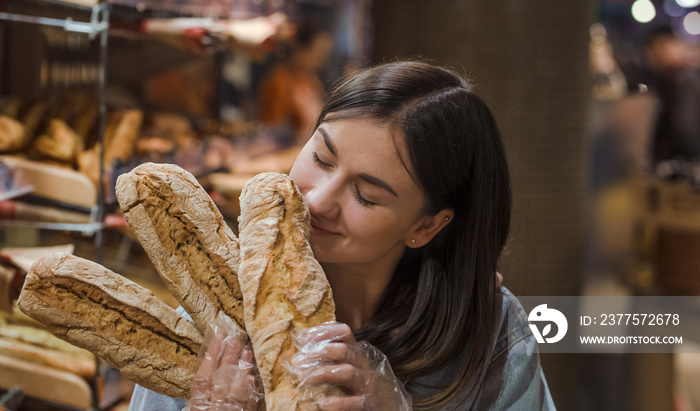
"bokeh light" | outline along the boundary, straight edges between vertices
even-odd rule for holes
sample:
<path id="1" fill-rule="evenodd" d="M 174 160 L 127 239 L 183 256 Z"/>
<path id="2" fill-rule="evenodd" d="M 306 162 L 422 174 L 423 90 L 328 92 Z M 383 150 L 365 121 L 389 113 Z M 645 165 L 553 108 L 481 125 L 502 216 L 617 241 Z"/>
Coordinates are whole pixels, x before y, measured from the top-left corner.
<path id="1" fill-rule="evenodd" d="M 691 8 L 700 5 L 700 0 L 675 0 L 678 4 L 679 5 L 686 8 Z"/>
<path id="2" fill-rule="evenodd" d="M 655 18 L 656 14 L 656 10 L 654 6 L 651 1 L 647 0 L 636 0 L 633 4 L 631 10 L 633 18 L 637 21 L 641 23 L 645 23 L 649 22 Z"/>
<path id="3" fill-rule="evenodd" d="M 700 33 L 700 13 L 696 11 L 689 13 L 684 17 L 683 22 L 683 28 L 690 34 L 696 35 Z"/>

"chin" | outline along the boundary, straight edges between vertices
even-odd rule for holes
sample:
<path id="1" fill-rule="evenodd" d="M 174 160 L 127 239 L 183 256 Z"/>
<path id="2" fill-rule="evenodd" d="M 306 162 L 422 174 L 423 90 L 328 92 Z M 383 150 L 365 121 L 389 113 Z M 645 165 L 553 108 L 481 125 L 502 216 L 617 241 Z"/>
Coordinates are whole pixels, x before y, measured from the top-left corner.
<path id="1" fill-rule="evenodd" d="M 310 245 L 315 259 L 321 263 L 323 262 L 325 252 L 319 248 L 313 245 L 313 243 Z"/>
<path id="2" fill-rule="evenodd" d="M 318 262 L 322 264 L 327 263 L 334 263 L 339 261 L 339 255 L 334 250 L 322 247 L 314 247 L 312 244 L 311 247 L 314 257 Z"/>

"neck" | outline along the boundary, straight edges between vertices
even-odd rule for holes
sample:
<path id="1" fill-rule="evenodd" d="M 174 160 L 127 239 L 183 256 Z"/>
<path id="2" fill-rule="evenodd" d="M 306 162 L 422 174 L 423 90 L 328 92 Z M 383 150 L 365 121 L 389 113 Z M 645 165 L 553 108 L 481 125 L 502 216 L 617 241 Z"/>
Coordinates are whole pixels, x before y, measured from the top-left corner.
<path id="1" fill-rule="evenodd" d="M 336 310 L 337 321 L 348 324 L 352 330 L 356 330 L 367 324 L 371 320 L 379 300 L 392 277 L 399 260 L 398 259 L 386 263 L 362 264 L 322 264 L 332 289 Z"/>

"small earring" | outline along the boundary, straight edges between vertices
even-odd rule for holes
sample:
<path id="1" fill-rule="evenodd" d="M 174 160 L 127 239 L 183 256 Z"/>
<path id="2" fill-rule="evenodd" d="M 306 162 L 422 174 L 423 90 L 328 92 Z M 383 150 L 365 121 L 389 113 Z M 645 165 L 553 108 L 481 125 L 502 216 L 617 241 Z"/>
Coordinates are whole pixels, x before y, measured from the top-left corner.
<path id="1" fill-rule="evenodd" d="M 413 238 L 410 240 L 412 244 L 415 244 L 416 243 L 416 239 L 414 238 Z"/>
<path id="2" fill-rule="evenodd" d="M 450 217 L 448 216 L 446 216 L 445 219 L 445 221 L 449 221 Z"/>

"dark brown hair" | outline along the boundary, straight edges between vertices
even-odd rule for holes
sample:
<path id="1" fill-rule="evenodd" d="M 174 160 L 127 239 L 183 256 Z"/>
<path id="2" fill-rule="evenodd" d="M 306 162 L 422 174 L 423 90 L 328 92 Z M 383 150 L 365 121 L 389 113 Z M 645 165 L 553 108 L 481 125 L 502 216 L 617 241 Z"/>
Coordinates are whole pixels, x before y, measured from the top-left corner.
<path id="1" fill-rule="evenodd" d="M 338 119 L 365 117 L 388 123 L 403 141 L 408 153 L 408 170 L 427 198 L 425 212 L 431 216 L 443 209 L 454 209 L 454 218 L 431 242 L 419 249 L 407 249 L 390 283 L 381 298 L 371 322 L 356 332 L 356 338 L 367 340 L 386 354 L 397 376 L 405 382 L 437 372 L 458 359 L 463 359 L 450 383 L 442 388 L 440 394 L 422 398 L 414 391 L 414 409 L 441 408 L 459 398 L 473 401 L 490 361 L 500 307 L 495 285 L 497 261 L 508 236 L 511 208 L 510 180 L 504 148 L 492 114 L 485 102 L 475 94 L 464 78 L 452 70 L 423 62 L 404 61 L 384 64 L 358 72 L 330 91 L 317 124 Z"/>

